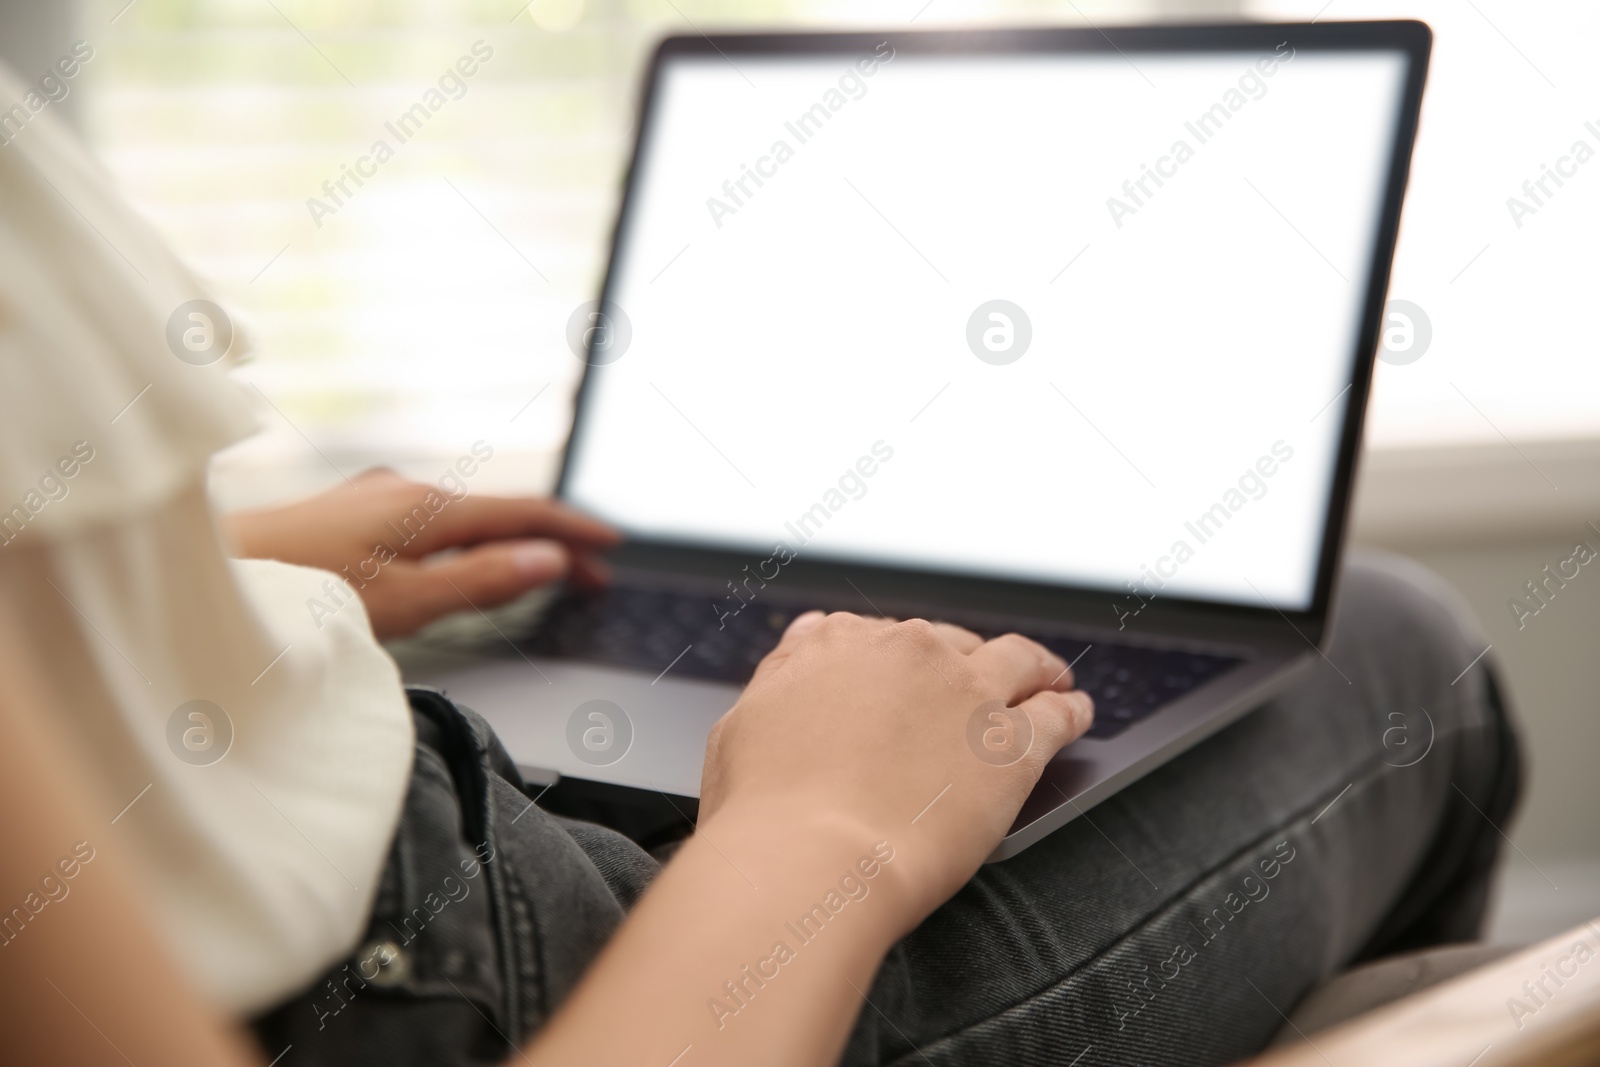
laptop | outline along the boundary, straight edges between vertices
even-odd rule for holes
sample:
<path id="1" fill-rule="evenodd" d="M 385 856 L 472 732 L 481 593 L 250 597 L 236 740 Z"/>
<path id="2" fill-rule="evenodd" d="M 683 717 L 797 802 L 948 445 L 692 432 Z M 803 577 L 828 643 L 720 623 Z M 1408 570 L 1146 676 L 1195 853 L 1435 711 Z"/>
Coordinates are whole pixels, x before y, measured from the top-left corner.
<path id="1" fill-rule="evenodd" d="M 1097 705 L 1093 728 L 1052 761 L 992 860 L 1008 858 L 1265 701 L 1305 670 L 1345 684 L 1324 653 L 1371 373 L 1432 35 L 1421 22 L 691 36 L 663 40 L 648 67 L 638 132 L 601 297 L 575 312 L 567 336 L 584 367 L 556 494 L 626 532 L 607 591 L 561 593 L 529 624 L 500 626 L 483 647 L 412 674 L 486 716 L 531 779 L 574 779 L 694 804 L 707 734 L 793 617 L 811 608 L 952 621 L 989 636 L 1017 630 L 1062 655 Z M 1007 760 L 1003 714 L 968 731 L 977 758 Z"/>

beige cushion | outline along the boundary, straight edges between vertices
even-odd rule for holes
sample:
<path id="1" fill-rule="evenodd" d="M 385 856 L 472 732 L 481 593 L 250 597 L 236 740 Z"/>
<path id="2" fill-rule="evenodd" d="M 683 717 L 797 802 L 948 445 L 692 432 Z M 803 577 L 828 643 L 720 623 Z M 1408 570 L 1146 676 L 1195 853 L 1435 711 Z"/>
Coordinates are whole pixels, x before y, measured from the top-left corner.
<path id="1" fill-rule="evenodd" d="M 1301 1040 L 1304 1035 L 1310 1035 L 1522 950 L 1523 946 L 1468 943 L 1398 955 L 1365 964 L 1325 981 L 1306 995 L 1271 1042 L 1273 1046 Z"/>

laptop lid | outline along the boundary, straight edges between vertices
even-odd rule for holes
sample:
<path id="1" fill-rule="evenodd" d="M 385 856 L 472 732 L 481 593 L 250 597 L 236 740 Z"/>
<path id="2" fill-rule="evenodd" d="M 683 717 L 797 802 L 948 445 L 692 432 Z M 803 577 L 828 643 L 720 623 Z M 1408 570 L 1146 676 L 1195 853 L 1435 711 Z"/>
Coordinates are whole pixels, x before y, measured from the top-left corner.
<path id="1" fill-rule="evenodd" d="M 601 301 L 574 314 L 568 333 L 587 359 L 558 494 L 629 533 L 629 559 L 683 563 L 709 574 L 827 584 L 856 574 L 947 596 L 1009 590 L 1039 606 L 1101 604 L 1105 623 L 1121 625 L 1135 602 L 1282 616 L 1317 631 L 1328 609 L 1431 36 L 1419 22 L 1279 26 L 688 37 L 664 40 L 650 65 L 638 136 Z"/>

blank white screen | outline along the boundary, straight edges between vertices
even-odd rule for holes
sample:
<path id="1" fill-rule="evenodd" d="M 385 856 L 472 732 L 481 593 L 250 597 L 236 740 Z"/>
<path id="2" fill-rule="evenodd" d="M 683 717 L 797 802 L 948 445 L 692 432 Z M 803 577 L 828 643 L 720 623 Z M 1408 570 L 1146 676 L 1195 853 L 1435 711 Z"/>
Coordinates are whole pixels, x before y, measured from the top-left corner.
<path id="1" fill-rule="evenodd" d="M 778 541 L 803 555 L 1119 590 L 1159 564 L 1162 595 L 1299 608 L 1309 606 L 1405 70 L 1401 52 L 1300 53 L 1260 70 L 1267 53 L 1023 57 L 895 56 L 861 77 L 856 56 L 680 58 L 665 63 L 612 275 L 611 299 L 632 321 L 631 345 L 616 362 L 593 368 L 569 463 L 567 497 L 634 534 L 768 554 Z M 981 361 L 967 344 L 968 316 L 996 297 L 1021 306 L 1032 326 L 1029 349 L 1006 366 Z M 879 440 L 894 452 L 869 478 L 839 480 Z M 1278 441 L 1293 454 L 1270 475 L 1239 481 Z M 793 523 L 820 504 L 824 511 L 801 545 Z M 817 104 L 828 115 L 797 131 L 794 120 Z M 1169 175 L 1136 186 L 1147 164 Z"/>

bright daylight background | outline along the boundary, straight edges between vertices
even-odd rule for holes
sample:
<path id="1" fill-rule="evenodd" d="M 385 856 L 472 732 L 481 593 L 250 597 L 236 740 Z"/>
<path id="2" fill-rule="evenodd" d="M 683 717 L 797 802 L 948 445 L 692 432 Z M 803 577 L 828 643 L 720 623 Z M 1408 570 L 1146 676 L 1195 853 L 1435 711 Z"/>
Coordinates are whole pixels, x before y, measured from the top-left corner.
<path id="1" fill-rule="evenodd" d="M 1380 366 L 1370 442 L 1381 447 L 1600 437 L 1600 365 L 1585 321 L 1600 272 L 1593 250 L 1600 161 L 1584 168 L 1519 230 L 1504 203 L 1580 137 L 1600 143 L 1582 124 L 1600 118 L 1594 57 L 1600 6 L 1578 0 L 1360 3 L 1350 0 L 1143 0 L 532 0 L 113 0 L 84 0 L 78 33 L 97 49 L 78 86 L 86 132 L 130 196 L 250 325 L 258 350 L 247 377 L 261 391 L 268 434 L 235 451 L 219 469 L 219 491 L 231 502 L 293 494 L 381 460 L 423 475 L 481 437 L 498 449 L 487 473 L 498 486 L 543 486 L 564 435 L 579 365 L 562 343 L 567 314 L 596 291 L 630 136 L 641 65 L 658 36 L 715 27 L 1112 23 L 1191 13 L 1282 18 L 1425 17 L 1439 37 L 1392 295 L 1420 305 L 1432 321 L 1432 349 L 1414 365 Z M 495 50 L 478 75 L 337 214 L 314 224 L 305 202 L 385 133 L 384 128 L 480 38 Z"/>
<path id="2" fill-rule="evenodd" d="M 1491 938 L 1527 942 L 1600 914 L 1600 820 L 1595 820 L 1600 680 L 1600 577 L 1574 581 L 1525 628 L 1507 606 L 1544 567 L 1570 556 L 1575 539 L 1600 536 L 1600 363 L 1590 319 L 1600 285 L 1600 158 L 1577 167 L 1518 228 L 1506 203 L 1582 140 L 1600 151 L 1600 4 L 1588 0 L 534 0 L 303 0 L 0 0 L 0 55 L 19 58 L 29 80 L 80 36 L 97 49 L 66 103 L 128 194 L 252 327 L 259 355 L 246 369 L 269 431 L 222 458 L 215 487 L 225 505 L 299 494 L 379 461 L 428 478 L 481 437 L 498 450 L 474 487 L 536 489 L 547 486 L 580 366 L 562 341 L 568 313 L 596 293 L 627 150 L 642 62 L 659 35 L 723 27 L 1098 24 L 1188 17 L 1314 19 L 1420 16 L 1437 38 L 1391 295 L 1422 307 L 1432 324 L 1431 348 L 1410 365 L 1380 364 L 1354 523 L 1356 540 L 1403 550 L 1433 567 L 1469 600 L 1492 643 L 1524 725 L 1531 784 L 1507 854 Z M 305 205 L 480 38 L 495 56 L 351 202 L 317 228 Z"/>

